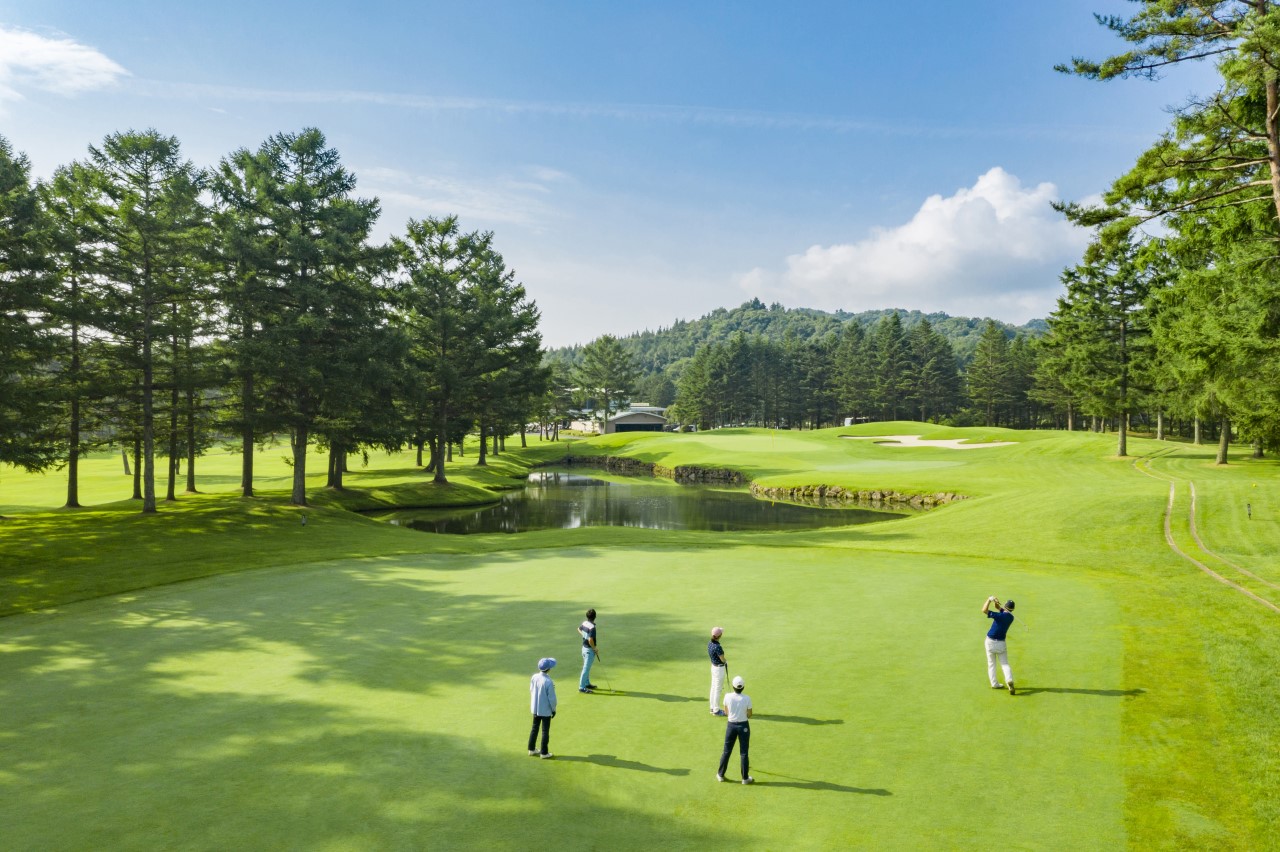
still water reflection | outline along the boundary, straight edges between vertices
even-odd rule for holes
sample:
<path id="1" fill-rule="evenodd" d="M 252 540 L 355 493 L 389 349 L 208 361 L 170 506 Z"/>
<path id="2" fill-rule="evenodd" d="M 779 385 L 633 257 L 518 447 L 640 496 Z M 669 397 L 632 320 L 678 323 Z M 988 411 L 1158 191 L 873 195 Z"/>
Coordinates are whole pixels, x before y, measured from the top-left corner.
<path id="1" fill-rule="evenodd" d="M 710 487 L 677 485 L 661 480 L 637 478 L 604 480 L 568 472 L 538 471 L 530 475 L 526 489 L 505 494 L 499 503 L 481 507 L 376 513 L 372 516 L 422 531 L 463 534 L 562 529 L 590 526 L 621 526 L 668 530 L 740 531 L 751 530 L 796 530 L 866 523 L 899 518 L 902 514 L 856 509 L 810 507 L 758 500 L 744 489 L 730 490 Z"/>

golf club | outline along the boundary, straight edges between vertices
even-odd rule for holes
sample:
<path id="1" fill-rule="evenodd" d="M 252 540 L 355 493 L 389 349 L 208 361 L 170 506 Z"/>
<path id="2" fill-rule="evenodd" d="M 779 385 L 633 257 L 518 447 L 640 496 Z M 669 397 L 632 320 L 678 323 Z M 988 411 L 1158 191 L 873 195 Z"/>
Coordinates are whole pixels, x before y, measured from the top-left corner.
<path id="1" fill-rule="evenodd" d="M 603 671 L 603 667 L 598 655 L 597 654 L 596 665 L 599 669 L 601 674 L 601 679 L 605 680 L 605 687 L 609 692 L 613 692 L 609 678 Z"/>

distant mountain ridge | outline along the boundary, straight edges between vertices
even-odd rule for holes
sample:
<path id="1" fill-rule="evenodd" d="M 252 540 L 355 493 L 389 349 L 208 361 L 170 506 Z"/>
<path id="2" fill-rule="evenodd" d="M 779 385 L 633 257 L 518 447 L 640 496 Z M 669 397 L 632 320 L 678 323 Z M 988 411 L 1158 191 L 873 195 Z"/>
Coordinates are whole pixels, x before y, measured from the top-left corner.
<path id="1" fill-rule="evenodd" d="M 696 320 L 678 320 L 669 327 L 637 332 L 619 339 L 644 374 L 663 373 L 694 355 L 698 348 L 709 343 L 723 343 L 740 331 L 748 336 L 758 335 L 779 342 L 790 336 L 802 342 L 814 341 L 840 332 L 847 323 L 855 322 L 868 329 L 890 314 L 897 313 L 906 329 L 926 320 L 951 343 L 959 361 L 965 365 L 971 358 L 986 318 L 953 317 L 941 312 L 924 313 L 917 310 L 887 309 L 851 313 L 844 311 L 829 312 L 808 308 L 786 308 L 777 303 L 767 306 L 757 298 L 734 308 L 719 308 Z M 1020 327 L 996 320 L 1010 339 L 1020 335 L 1035 337 L 1048 331 L 1044 319 L 1034 319 Z M 548 350 L 548 360 L 576 364 L 580 356 L 581 345 Z"/>

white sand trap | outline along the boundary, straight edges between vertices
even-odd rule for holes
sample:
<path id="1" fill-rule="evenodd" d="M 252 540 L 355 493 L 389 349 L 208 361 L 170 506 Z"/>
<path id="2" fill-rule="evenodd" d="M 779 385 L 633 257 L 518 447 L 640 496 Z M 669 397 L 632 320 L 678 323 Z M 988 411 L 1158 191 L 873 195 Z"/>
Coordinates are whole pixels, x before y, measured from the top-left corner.
<path id="1" fill-rule="evenodd" d="M 965 443 L 962 439 L 950 439 L 926 440 L 914 435 L 897 435 L 893 436 L 841 436 L 841 437 L 854 440 L 867 440 L 876 442 L 885 446 L 902 447 L 936 447 L 963 450 L 977 449 L 1012 445 L 1018 442 Z"/>

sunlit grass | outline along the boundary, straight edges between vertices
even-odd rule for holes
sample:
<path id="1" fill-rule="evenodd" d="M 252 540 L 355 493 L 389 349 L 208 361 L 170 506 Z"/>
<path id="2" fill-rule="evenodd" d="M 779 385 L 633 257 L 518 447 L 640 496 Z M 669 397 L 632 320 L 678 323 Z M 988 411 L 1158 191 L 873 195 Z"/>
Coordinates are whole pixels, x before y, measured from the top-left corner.
<path id="1" fill-rule="evenodd" d="M 450 468 L 451 489 L 434 488 L 405 456 L 353 460 L 349 493 L 326 492 L 317 477 L 306 511 L 287 505 L 287 467 L 264 456 L 262 497 L 237 498 L 238 457 L 202 459 L 200 491 L 143 518 L 113 457 L 88 463 L 86 491 L 102 501 L 85 510 L 60 510 L 60 482 L 4 471 L 0 481 L 0 586 L 6 611 L 59 607 L 0 620 L 0 821 L 18 848 L 431 848 L 513 846 L 655 848 L 969 848 L 999 838 L 1013 848 L 1269 848 L 1278 823 L 1280 618 L 1170 553 L 1162 529 L 1169 484 L 1114 456 L 1114 435 L 958 430 L 896 422 L 813 432 L 738 430 L 699 434 L 610 436 L 573 443 L 573 454 L 625 455 L 661 464 L 735 468 L 757 482 L 960 493 L 968 500 L 888 524 L 792 533 L 697 533 L 588 529 L 477 537 L 428 536 L 367 520 L 348 509 L 484 501 L 517 484 L 534 456 L 553 457 L 566 447 L 536 442 L 477 471 L 471 449 Z M 1259 579 L 1233 575 L 1247 588 L 1280 601 L 1273 555 L 1280 544 L 1276 463 L 1235 454 L 1226 468 L 1212 465 L 1213 448 L 1184 446 L 1151 462 L 1152 472 L 1179 483 L 1172 531 L 1177 544 L 1229 574 L 1236 563 Z M 723 726 L 706 713 L 705 631 L 723 623 L 732 671 L 745 675 L 757 707 L 753 743 L 754 789 L 712 781 Z M 1013 698 L 986 688 L 980 604 L 989 593 L 1018 598 L 1011 656 L 1023 694 Z M 524 757 L 531 662 L 548 653 L 561 659 L 552 763 Z M 600 608 L 604 676 L 619 694 L 577 695 L 575 625 L 588 604 Z M 905 434 L 1017 444 L 978 450 L 886 447 L 840 435 Z M 1185 524 L 1194 480 L 1203 553 Z M 1130 452 L 1156 457 L 1170 445 L 1134 438 Z M 1000 777 L 1006 807 L 993 813 L 989 777 Z"/>

